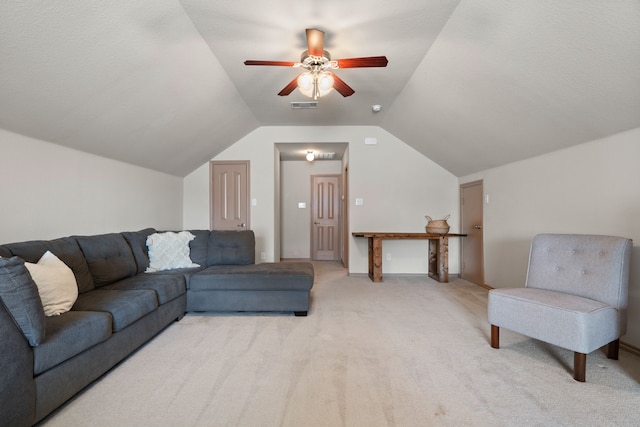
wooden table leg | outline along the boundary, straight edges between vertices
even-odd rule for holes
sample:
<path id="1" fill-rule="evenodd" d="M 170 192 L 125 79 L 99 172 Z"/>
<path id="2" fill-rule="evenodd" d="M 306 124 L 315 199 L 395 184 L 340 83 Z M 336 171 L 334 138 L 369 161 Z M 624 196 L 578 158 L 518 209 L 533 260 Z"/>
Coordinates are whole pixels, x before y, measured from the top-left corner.
<path id="1" fill-rule="evenodd" d="M 382 238 L 376 237 L 369 237 L 369 275 L 370 279 L 374 282 L 382 282 Z"/>
<path id="2" fill-rule="evenodd" d="M 429 238 L 428 243 L 428 277 L 438 280 L 437 272 L 438 258 L 437 260 L 438 248 L 437 241 Z"/>
<path id="3" fill-rule="evenodd" d="M 439 238 L 439 278 L 440 282 L 444 282 L 444 283 L 448 282 L 448 237 L 443 236 Z"/>
<path id="4" fill-rule="evenodd" d="M 428 271 L 429 277 L 444 283 L 448 282 L 448 237 L 444 236 L 435 239 L 429 239 L 429 258 L 428 263 L 429 273 Z"/>

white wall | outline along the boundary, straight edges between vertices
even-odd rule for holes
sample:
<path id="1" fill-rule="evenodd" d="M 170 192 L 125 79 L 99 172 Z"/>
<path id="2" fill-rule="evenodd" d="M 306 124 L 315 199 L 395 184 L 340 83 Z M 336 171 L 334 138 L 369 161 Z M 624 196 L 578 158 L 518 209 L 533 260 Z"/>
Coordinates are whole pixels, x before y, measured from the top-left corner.
<path id="1" fill-rule="evenodd" d="M 281 246 L 281 258 L 310 258 L 311 185 L 311 175 L 334 174 L 340 175 L 342 171 L 342 161 L 316 161 L 312 162 L 302 161 L 282 161 L 281 166 Z M 300 202 L 305 203 L 305 208 L 298 208 Z"/>
<path id="2" fill-rule="evenodd" d="M 373 126 L 340 126 L 336 127 L 260 127 L 217 156 L 214 160 L 249 160 L 251 165 L 251 198 L 257 199 L 257 205 L 251 207 L 251 226 L 256 234 L 256 252 L 265 252 L 267 261 L 274 261 L 276 254 L 275 218 L 276 214 L 275 197 L 276 166 L 273 155 L 276 143 L 337 142 L 349 144 L 349 221 L 350 231 L 386 231 L 423 232 L 426 224 L 425 214 L 437 219 L 451 213 L 451 232 L 459 231 L 459 207 L 457 178 L 381 128 Z M 427 273 L 427 241 L 384 241 L 383 248 L 385 259 L 383 266 L 383 273 Z M 185 178 L 184 228 L 208 227 L 208 190 L 204 182 L 208 179 L 208 163 Z M 350 272 L 367 274 L 367 239 L 352 238 L 350 245 Z M 450 273 L 459 274 L 459 243 L 453 239 L 450 243 Z M 377 138 L 377 145 L 364 145 L 365 136 Z M 363 198 L 363 206 L 355 206 L 355 198 Z M 391 261 L 386 261 L 386 253 L 391 257 Z"/>
<path id="3" fill-rule="evenodd" d="M 485 195 L 489 195 L 489 203 L 484 206 L 485 282 L 494 287 L 524 286 L 530 241 L 535 234 L 542 232 L 600 234 L 617 235 L 632 238 L 634 242 L 632 257 L 628 332 L 623 341 L 640 348 L 640 127 L 630 131 L 549 154 L 491 169 L 460 179 L 460 184 L 483 178 Z"/>
<path id="4" fill-rule="evenodd" d="M 180 228 L 182 224 L 182 179 L 177 177 L 122 163 L 9 132 L 0 129 L 0 244 L 37 239 L 51 239 L 76 234 L 94 234 L 140 229 L 151 226 L 161 229 L 171 229 Z"/>

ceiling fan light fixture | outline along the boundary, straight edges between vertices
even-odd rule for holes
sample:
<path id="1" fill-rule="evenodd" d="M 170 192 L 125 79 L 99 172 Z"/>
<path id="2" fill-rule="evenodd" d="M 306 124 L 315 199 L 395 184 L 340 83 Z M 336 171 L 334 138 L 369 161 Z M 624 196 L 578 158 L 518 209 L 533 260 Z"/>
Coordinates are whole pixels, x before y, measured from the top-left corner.
<path id="1" fill-rule="evenodd" d="M 320 97 L 326 95 L 333 89 L 334 82 L 333 73 L 326 71 L 317 71 L 308 71 L 301 74 L 297 79 L 298 88 L 301 93 L 316 100 Z"/>
<path id="2" fill-rule="evenodd" d="M 305 95 L 309 97 L 313 97 L 314 93 L 314 75 L 310 72 L 301 73 L 297 79 L 297 83 L 299 91 Z"/>
<path id="3" fill-rule="evenodd" d="M 387 67 L 388 61 L 385 56 L 362 57 L 332 60 L 329 52 L 324 49 L 324 32 L 318 29 L 306 28 L 307 49 L 302 54 L 299 62 L 263 60 L 245 60 L 244 65 L 282 66 L 300 68 L 304 70 L 302 74 L 290 81 L 277 95 L 282 96 L 289 96 L 297 86 L 303 94 L 315 100 L 334 89 L 345 98 L 352 95 L 356 92 L 335 74 L 335 76 L 329 70 L 348 68 L 377 67 Z"/>
<path id="4" fill-rule="evenodd" d="M 322 71 L 324 72 L 319 73 L 317 77 L 317 89 L 320 96 L 322 96 L 328 93 L 332 90 L 334 83 L 334 79 L 332 73 L 327 71 Z"/>

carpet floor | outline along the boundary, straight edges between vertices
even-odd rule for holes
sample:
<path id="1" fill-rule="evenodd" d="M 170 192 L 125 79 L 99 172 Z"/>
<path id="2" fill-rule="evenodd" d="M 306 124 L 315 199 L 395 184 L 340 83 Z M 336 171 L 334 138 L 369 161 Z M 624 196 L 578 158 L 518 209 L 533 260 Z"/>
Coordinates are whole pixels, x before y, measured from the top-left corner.
<path id="1" fill-rule="evenodd" d="M 490 327 L 486 320 L 487 290 L 457 278 L 445 284 L 420 276 L 386 276 L 383 283 L 373 283 L 365 276 L 350 276 L 336 262 L 315 262 L 316 276 L 309 316 L 297 318 L 290 314 L 191 314 L 175 323 L 41 423 L 45 426 L 349 426 L 640 426 L 640 357 L 621 349 L 619 361 L 609 360 L 601 349 L 587 356 L 586 384 L 572 379 L 573 353 L 502 329 L 500 350 L 489 347 Z"/>

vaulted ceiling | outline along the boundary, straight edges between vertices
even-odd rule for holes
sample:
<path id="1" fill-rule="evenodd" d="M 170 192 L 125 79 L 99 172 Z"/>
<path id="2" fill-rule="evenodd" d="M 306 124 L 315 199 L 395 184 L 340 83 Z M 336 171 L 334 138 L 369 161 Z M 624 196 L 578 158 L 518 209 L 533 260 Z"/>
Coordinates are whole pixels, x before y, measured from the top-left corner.
<path id="1" fill-rule="evenodd" d="M 32 1 L 0 0 L 0 128 L 32 137 L 183 177 L 259 126 L 293 126 L 378 125 L 453 173 L 459 176 L 640 127 L 640 2 L 636 0 L 483 0 L 323 0 L 117 0 L 102 2 L 82 0 Z M 310 100 L 296 91 L 285 98 L 276 95 L 299 71 L 288 67 L 244 67 L 245 59 L 297 61 L 306 47 L 304 28 L 318 28 L 326 32 L 325 47 L 335 58 L 387 55 L 388 67 L 344 69 L 335 72 L 356 91 L 346 99 L 334 91 L 320 99 L 318 110 L 292 110 L 289 102 Z M 375 114 L 370 106 L 380 104 L 383 109 Z"/>

